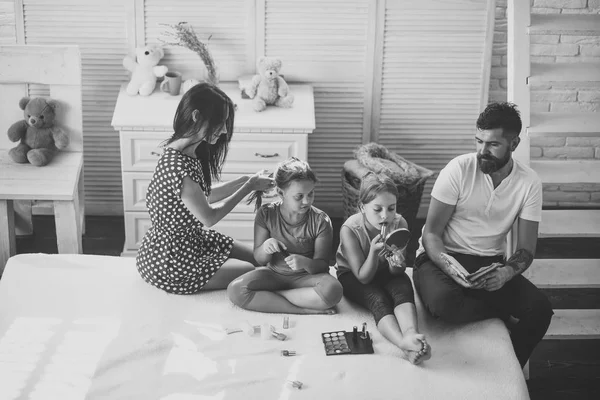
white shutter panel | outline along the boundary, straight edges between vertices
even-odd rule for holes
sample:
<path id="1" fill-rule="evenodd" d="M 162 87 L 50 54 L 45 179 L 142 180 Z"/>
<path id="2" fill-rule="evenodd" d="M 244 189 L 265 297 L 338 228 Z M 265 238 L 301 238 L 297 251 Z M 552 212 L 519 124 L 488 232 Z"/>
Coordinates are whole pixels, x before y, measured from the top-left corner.
<path id="1" fill-rule="evenodd" d="M 17 40 L 16 29 L 16 20 L 15 11 L 14 0 L 0 0 L 0 44 L 16 44 Z"/>
<path id="2" fill-rule="evenodd" d="M 122 213 L 122 197 L 119 142 L 118 135 L 111 126 L 111 119 L 120 85 L 127 79 L 127 74 L 122 65 L 123 56 L 128 53 L 127 38 L 129 3 L 121 0 L 81 0 L 77 1 L 57 0 L 50 2 L 43 0 L 23 0 L 23 9 L 26 44 L 75 44 L 80 46 L 82 58 L 82 83 L 84 154 L 84 173 L 86 196 L 86 214 L 107 214 Z M 30 96 L 49 96 L 47 88 L 31 85 Z"/>
<path id="3" fill-rule="evenodd" d="M 364 106 L 365 96 L 367 32 L 369 12 L 369 2 L 362 0 L 322 0 L 318 1 L 266 0 L 265 5 L 265 55 L 281 57 L 283 64 L 282 71 L 287 81 L 311 83 L 314 87 L 316 122 L 316 130 L 309 137 L 309 161 L 320 181 L 315 205 L 333 216 L 340 216 L 344 213 L 341 192 L 341 171 L 344 162 L 352 157 L 352 150 L 362 143 Z"/>
<path id="4" fill-rule="evenodd" d="M 214 59 L 221 81 L 235 81 L 241 75 L 253 72 L 253 67 L 247 67 L 254 51 L 253 30 L 254 15 L 252 11 L 252 1 L 244 0 L 191 0 L 186 1 L 154 0 L 146 0 L 144 7 L 144 24 L 145 40 L 147 44 L 163 44 L 161 40 L 171 40 L 163 33 L 173 31 L 170 27 L 164 25 L 175 25 L 181 22 L 188 22 L 193 28 L 199 39 L 205 43 L 210 36 L 209 48 Z M 183 73 L 183 80 L 192 78 L 202 80 L 206 77 L 206 70 L 200 57 L 194 52 L 186 48 L 177 46 L 165 46 L 165 56 L 160 63 L 168 66 L 170 70 L 175 70 Z"/>
<path id="5" fill-rule="evenodd" d="M 451 0 L 415 0 L 393 1 L 386 1 L 380 120 L 373 123 L 376 128 L 379 124 L 379 142 L 404 157 L 422 166 L 438 172 L 454 157 L 460 154 L 474 151 L 475 122 L 480 111 L 480 99 L 484 77 L 483 70 L 486 31 L 488 22 L 487 1 Z M 421 204 L 423 209 L 428 204 L 434 179 L 429 179 Z"/>

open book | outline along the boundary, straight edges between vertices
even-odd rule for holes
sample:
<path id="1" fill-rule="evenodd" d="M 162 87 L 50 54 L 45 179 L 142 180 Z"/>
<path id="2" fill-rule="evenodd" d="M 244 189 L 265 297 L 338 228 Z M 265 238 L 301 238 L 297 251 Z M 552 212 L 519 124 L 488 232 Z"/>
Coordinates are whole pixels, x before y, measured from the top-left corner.
<path id="1" fill-rule="evenodd" d="M 449 268 L 451 277 L 460 285 L 467 288 L 472 287 L 474 282 L 478 279 L 494 271 L 504 265 L 501 263 L 494 263 L 484 267 L 479 268 L 476 272 L 470 273 L 453 257 L 445 253 L 441 253 L 441 257 Z"/>

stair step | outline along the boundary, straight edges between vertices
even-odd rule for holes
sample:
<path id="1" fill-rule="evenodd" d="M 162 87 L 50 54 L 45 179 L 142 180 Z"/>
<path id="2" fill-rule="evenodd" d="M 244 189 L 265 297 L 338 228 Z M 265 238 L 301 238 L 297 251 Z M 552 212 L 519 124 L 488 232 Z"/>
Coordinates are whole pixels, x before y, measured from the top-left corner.
<path id="1" fill-rule="evenodd" d="M 542 220 L 539 227 L 539 232 L 538 236 L 541 238 L 554 237 L 600 237 L 600 210 L 542 210 Z"/>
<path id="2" fill-rule="evenodd" d="M 600 259 L 536 259 L 528 270 L 524 273 L 527 278 L 540 288 L 545 289 L 600 288 Z"/>
<path id="3" fill-rule="evenodd" d="M 531 168 L 535 170 L 540 177 L 543 183 L 552 184 L 579 183 L 597 183 L 600 187 L 600 160 L 539 160 L 533 159 L 530 163 Z"/>
<path id="4" fill-rule="evenodd" d="M 531 14 L 531 25 L 528 30 L 530 34 L 542 35 L 543 34 L 560 34 L 585 36 L 589 35 L 593 36 L 600 35 L 600 15 L 596 14 L 583 15 L 569 14 L 550 14 L 546 15 L 536 14 Z"/>
<path id="5" fill-rule="evenodd" d="M 579 309 L 575 310 L 561 309 L 555 309 L 553 318 L 544 339 L 600 339 L 600 310 L 590 309 Z"/>
<path id="6" fill-rule="evenodd" d="M 587 113 L 564 113 L 540 112 L 531 114 L 531 121 L 528 131 L 531 136 L 600 136 L 600 113 L 591 112 Z"/>
<path id="7" fill-rule="evenodd" d="M 585 63 L 557 63 L 551 64 L 531 63 L 531 75 L 529 78 L 529 84 L 532 85 L 543 83 L 557 86 L 596 87 L 600 85 L 600 63 Z"/>

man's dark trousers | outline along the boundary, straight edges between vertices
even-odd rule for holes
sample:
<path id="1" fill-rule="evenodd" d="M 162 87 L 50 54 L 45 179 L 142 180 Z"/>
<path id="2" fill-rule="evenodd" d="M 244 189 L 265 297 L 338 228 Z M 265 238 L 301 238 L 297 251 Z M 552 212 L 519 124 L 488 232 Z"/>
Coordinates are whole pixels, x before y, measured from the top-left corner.
<path id="1" fill-rule="evenodd" d="M 516 276 L 497 291 L 488 291 L 484 289 L 466 289 L 457 284 L 431 261 L 424 251 L 416 260 L 413 275 L 415 287 L 424 305 L 433 316 L 452 323 L 467 323 L 497 317 L 507 322 L 511 316 L 519 320 L 516 324 L 507 323 L 515 353 L 523 368 L 535 347 L 543 338 L 549 326 L 553 313 L 551 304 L 545 295 L 533 284 L 521 275 Z M 454 253 L 450 253 L 469 273 L 495 262 L 504 262 L 503 256 L 483 257 Z"/>

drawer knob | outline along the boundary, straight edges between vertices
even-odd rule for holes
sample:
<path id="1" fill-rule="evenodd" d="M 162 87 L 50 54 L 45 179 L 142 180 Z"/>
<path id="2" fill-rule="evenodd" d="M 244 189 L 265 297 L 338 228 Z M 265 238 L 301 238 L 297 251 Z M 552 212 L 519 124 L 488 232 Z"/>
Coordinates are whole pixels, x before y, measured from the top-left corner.
<path id="1" fill-rule="evenodd" d="M 154 151 L 152 151 L 151 154 L 152 155 L 159 157 L 160 157 L 160 153 L 158 153 Z"/>
<path id="2" fill-rule="evenodd" d="M 279 156 L 279 154 L 278 153 L 270 154 L 262 154 L 257 152 L 256 154 L 255 152 L 255 156 L 263 158 L 271 158 Z"/>

